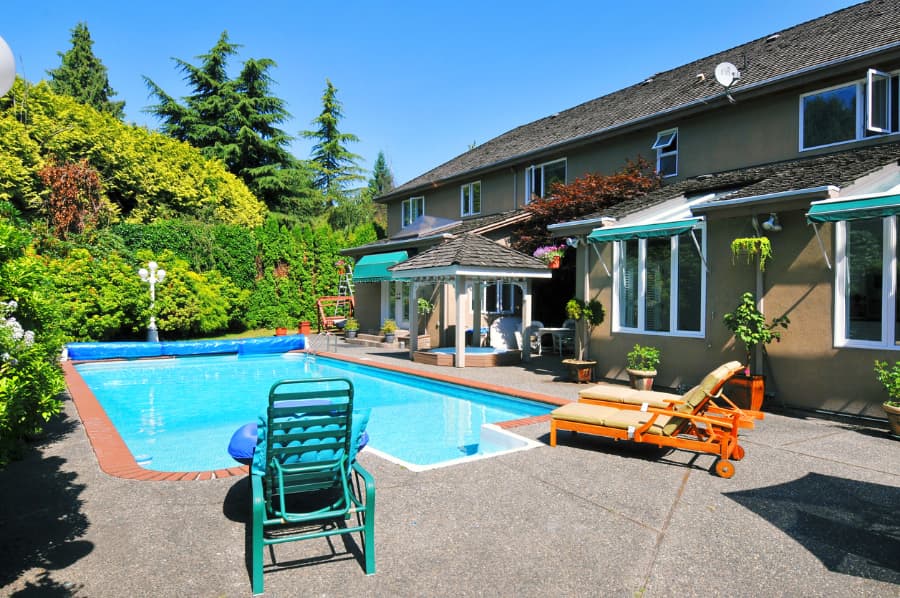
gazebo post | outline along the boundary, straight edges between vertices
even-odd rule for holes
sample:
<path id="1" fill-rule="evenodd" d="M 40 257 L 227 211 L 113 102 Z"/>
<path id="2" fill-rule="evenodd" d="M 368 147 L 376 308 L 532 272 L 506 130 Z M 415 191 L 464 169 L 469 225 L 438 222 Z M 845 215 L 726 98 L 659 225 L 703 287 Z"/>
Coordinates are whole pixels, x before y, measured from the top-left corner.
<path id="1" fill-rule="evenodd" d="M 456 302 L 455 361 L 456 368 L 465 368 L 465 325 L 468 305 L 465 299 L 467 297 L 466 288 L 466 277 L 458 275 L 455 278 Z"/>
<path id="2" fill-rule="evenodd" d="M 476 279 L 473 283 L 473 332 L 471 346 L 476 347 L 480 346 L 480 334 L 482 314 L 482 309 L 483 283 L 481 279 Z"/>
<path id="3" fill-rule="evenodd" d="M 409 337 L 409 354 L 411 361 L 414 357 L 414 353 L 418 350 L 418 308 L 417 299 L 420 282 L 413 282 L 410 289 L 409 296 L 410 332 Z"/>
<path id="4" fill-rule="evenodd" d="M 524 284 L 520 284 L 523 290 L 523 303 L 521 323 L 522 329 L 521 335 L 523 347 L 520 347 L 521 355 L 522 360 L 526 362 L 530 361 L 530 338 L 529 334 L 532 320 L 531 319 L 532 308 L 531 279 L 524 281 Z"/>

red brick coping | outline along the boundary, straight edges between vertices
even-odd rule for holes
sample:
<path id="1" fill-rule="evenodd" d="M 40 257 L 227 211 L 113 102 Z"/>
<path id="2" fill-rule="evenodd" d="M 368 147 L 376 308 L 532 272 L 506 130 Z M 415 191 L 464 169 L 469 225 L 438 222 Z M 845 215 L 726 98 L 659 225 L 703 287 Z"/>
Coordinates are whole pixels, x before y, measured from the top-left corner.
<path id="1" fill-rule="evenodd" d="M 73 365 L 79 362 L 65 361 L 63 366 L 67 387 L 98 461 L 101 470 L 111 476 L 120 478 L 147 481 L 182 481 L 205 480 L 247 475 L 249 471 L 249 466 L 238 466 L 210 471 L 168 472 L 145 469 L 138 464 L 104 410 Z M 339 360 L 393 371 L 526 399 L 558 405 L 570 402 L 560 398 L 452 377 L 436 373 L 424 372 L 390 364 L 386 364 L 330 353 L 320 353 L 320 355 Z M 495 425 L 507 429 L 547 421 L 550 415 L 542 415 L 501 422 Z"/>

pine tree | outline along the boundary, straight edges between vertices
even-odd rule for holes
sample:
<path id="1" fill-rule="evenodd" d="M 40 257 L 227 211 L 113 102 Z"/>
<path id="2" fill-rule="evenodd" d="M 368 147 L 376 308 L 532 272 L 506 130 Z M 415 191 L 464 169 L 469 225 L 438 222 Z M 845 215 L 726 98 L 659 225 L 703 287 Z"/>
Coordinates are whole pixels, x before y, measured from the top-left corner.
<path id="1" fill-rule="evenodd" d="M 343 116 L 341 103 L 336 98 L 337 90 L 330 80 L 326 80 L 327 86 L 322 97 L 323 109 L 321 113 L 312 123 L 319 127 L 314 131 L 303 131 L 303 137 L 318 140 L 312 149 L 312 161 L 318 171 L 314 184 L 334 203 L 339 203 L 348 185 L 353 182 L 364 180 L 363 172 L 356 162 L 362 157 L 351 152 L 346 148 L 346 144 L 360 141 L 356 135 L 339 132 L 338 123 Z"/>
<path id="2" fill-rule="evenodd" d="M 228 59 L 236 54 L 240 46 L 229 41 L 227 32 L 223 32 L 217 42 L 208 53 L 199 56 L 200 64 L 194 65 L 179 59 L 175 59 L 193 93 L 180 102 L 167 94 L 146 76 L 145 81 L 159 103 L 147 109 L 162 121 L 161 129 L 164 133 L 197 147 L 208 157 L 221 160 L 231 172 L 242 179 L 254 194 L 272 210 L 289 210 L 297 203 L 297 199 L 310 196 L 309 178 L 304 167 L 287 149 L 292 138 L 277 126 L 291 117 L 282 100 L 271 94 L 273 80 L 269 73 L 277 64 L 271 59 L 247 59 L 236 79 L 229 78 L 227 71 Z"/>
<path id="3" fill-rule="evenodd" d="M 369 180 L 368 187 L 372 199 L 380 196 L 392 190 L 395 186 L 394 181 L 393 174 L 387 164 L 383 151 L 379 151 L 373 170 L 372 176 Z"/>
<path id="4" fill-rule="evenodd" d="M 49 85 L 54 92 L 71 96 L 81 103 L 88 105 L 102 112 L 109 113 L 120 120 L 124 118 L 125 101 L 112 101 L 110 98 L 116 95 L 109 83 L 107 69 L 93 53 L 93 42 L 85 23 L 79 23 L 71 31 L 72 47 L 66 53 L 57 52 L 62 61 L 59 68 L 46 71 L 50 78 Z"/>

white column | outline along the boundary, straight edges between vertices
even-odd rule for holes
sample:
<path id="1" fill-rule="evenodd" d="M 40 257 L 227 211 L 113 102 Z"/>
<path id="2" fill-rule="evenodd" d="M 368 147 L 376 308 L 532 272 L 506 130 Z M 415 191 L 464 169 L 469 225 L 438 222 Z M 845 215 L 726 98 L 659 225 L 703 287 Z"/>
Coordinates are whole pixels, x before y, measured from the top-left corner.
<path id="1" fill-rule="evenodd" d="M 472 290 L 473 294 L 473 332 L 471 345 L 475 347 L 480 346 L 480 332 L 482 317 L 483 280 L 478 279 L 473 282 Z"/>
<path id="2" fill-rule="evenodd" d="M 530 279 L 519 285 L 523 292 L 522 325 L 522 346 L 520 348 L 523 361 L 530 361 L 530 354 L 531 350 L 530 339 L 530 331 L 532 320 L 531 316 L 532 312 L 532 300 L 531 289 L 532 283 Z"/>
<path id="3" fill-rule="evenodd" d="M 413 282 L 410 284 L 409 297 L 410 329 L 409 340 L 409 351 L 410 359 L 413 359 L 413 355 L 418 349 L 418 316 L 417 301 L 418 291 L 420 284 L 419 282 Z"/>
<path id="4" fill-rule="evenodd" d="M 456 332 L 455 337 L 456 367 L 461 368 L 465 368 L 465 324 L 468 311 L 466 288 L 466 278 L 463 276 L 456 276 L 455 280 L 456 298 Z"/>

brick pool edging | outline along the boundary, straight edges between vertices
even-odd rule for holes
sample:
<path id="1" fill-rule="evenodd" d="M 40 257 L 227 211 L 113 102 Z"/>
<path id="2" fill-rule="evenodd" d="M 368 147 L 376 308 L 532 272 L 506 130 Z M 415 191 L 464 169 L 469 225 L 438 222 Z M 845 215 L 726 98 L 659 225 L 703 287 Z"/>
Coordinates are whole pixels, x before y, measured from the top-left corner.
<path id="1" fill-rule="evenodd" d="M 103 408 L 75 368 L 75 364 L 81 362 L 63 361 L 62 366 L 68 391 L 90 442 L 101 470 L 110 476 L 126 479 L 145 481 L 188 481 L 217 479 L 248 475 L 249 466 L 239 466 L 208 471 L 168 472 L 145 469 L 138 464 Z M 556 397 L 428 372 L 331 353 L 318 353 L 324 357 L 412 375 L 531 400 L 558 405 L 570 402 Z M 549 421 L 549 415 L 542 415 L 501 422 L 494 424 L 505 429 Z"/>

